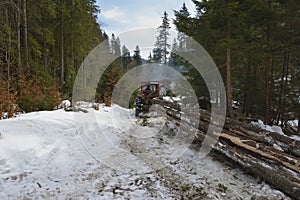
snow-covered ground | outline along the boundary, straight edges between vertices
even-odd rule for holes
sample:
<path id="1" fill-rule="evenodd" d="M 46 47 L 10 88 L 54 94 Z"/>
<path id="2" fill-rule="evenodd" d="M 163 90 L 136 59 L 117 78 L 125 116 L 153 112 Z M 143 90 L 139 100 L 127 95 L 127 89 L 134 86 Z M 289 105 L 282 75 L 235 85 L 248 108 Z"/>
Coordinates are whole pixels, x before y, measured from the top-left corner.
<path id="1" fill-rule="evenodd" d="M 259 127 L 262 129 L 272 132 L 274 132 L 278 133 L 287 137 L 291 137 L 289 138 L 300 141 L 300 136 L 296 135 L 287 136 L 283 131 L 281 127 L 277 126 L 273 126 L 265 125 L 263 121 L 261 120 L 256 121 L 258 122 L 251 122 L 252 125 Z M 291 126 L 295 128 L 295 130 L 297 129 L 298 125 L 298 120 L 293 120 L 288 122 Z"/>
<path id="2" fill-rule="evenodd" d="M 185 145 L 174 143 L 175 134 L 183 134 L 176 131 L 176 126 L 161 117 L 155 117 L 147 119 L 135 119 L 133 111 L 124 109 L 115 105 L 111 108 L 101 106 L 98 111 L 88 108 L 89 113 L 79 112 L 67 112 L 63 110 L 38 112 L 24 114 L 17 118 L 0 121 L 0 199 L 277 199 L 289 199 L 285 195 L 266 184 L 258 178 L 254 178 L 246 174 L 236 166 L 210 156 L 201 159 L 196 151 L 188 148 L 184 149 Z"/>

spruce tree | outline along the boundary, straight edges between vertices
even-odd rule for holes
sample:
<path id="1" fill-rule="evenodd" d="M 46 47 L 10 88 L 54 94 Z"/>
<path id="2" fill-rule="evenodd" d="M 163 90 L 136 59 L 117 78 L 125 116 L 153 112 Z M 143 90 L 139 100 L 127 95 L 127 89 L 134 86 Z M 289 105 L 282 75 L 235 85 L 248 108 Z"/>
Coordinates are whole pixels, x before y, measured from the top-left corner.
<path id="1" fill-rule="evenodd" d="M 133 59 L 135 67 L 136 66 L 138 66 L 142 64 L 142 60 L 141 56 L 140 52 L 141 53 L 139 46 L 137 45 L 134 51 Z"/>
<path id="2" fill-rule="evenodd" d="M 174 22 L 179 32 L 183 32 L 197 41 L 206 49 L 213 58 L 217 65 L 227 85 L 228 109 L 232 105 L 230 102 L 230 92 L 232 92 L 232 99 L 236 100 L 240 105 L 234 113 L 241 112 L 248 116 L 264 119 L 266 123 L 284 124 L 284 121 L 297 116 L 299 102 L 297 94 L 299 94 L 298 79 L 299 75 L 297 67 L 299 64 L 299 43 L 299 14 L 300 6 L 296 0 L 284 1 L 276 0 L 272 0 L 265 2 L 259 1 L 223 0 L 215 1 L 193 1 L 199 14 L 194 17 L 182 15 L 184 9 L 175 12 L 176 18 Z M 199 75 L 189 68 L 186 75 L 191 78 L 192 82 L 196 80 Z M 199 84 L 192 83 L 194 86 Z M 200 90 L 199 86 L 196 91 Z M 230 115 L 232 116 L 233 110 Z"/>
<path id="3" fill-rule="evenodd" d="M 124 71 L 128 71 L 129 70 L 129 66 L 132 60 L 131 59 L 130 52 L 128 48 L 124 45 L 122 47 L 122 64 Z"/>
<path id="4" fill-rule="evenodd" d="M 162 22 L 161 26 L 158 27 L 158 32 L 159 34 L 156 39 L 155 47 L 156 47 L 153 51 L 154 56 L 154 60 L 159 61 L 160 61 L 164 64 L 167 64 L 168 56 L 169 52 L 170 54 L 169 48 L 170 50 L 170 45 L 168 42 L 169 34 L 170 36 L 169 29 L 171 28 L 167 12 L 165 11 L 163 16 L 162 18 Z"/>

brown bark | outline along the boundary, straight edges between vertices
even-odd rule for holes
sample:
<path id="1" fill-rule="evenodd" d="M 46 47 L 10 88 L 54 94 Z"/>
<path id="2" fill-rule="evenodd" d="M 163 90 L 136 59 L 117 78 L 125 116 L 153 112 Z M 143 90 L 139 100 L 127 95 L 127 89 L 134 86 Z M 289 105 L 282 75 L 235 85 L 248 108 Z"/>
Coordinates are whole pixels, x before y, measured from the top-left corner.
<path id="1" fill-rule="evenodd" d="M 214 133 L 216 136 L 229 140 L 235 145 L 248 151 L 254 154 L 255 155 L 268 159 L 272 160 L 288 168 L 293 170 L 298 173 L 300 173 L 300 167 L 296 165 L 292 165 L 291 163 L 284 161 L 283 161 L 278 158 L 263 151 L 257 148 L 252 146 L 245 143 L 238 137 L 232 136 L 228 134 L 222 133 Z"/>
<path id="2" fill-rule="evenodd" d="M 62 7 L 61 10 L 61 85 L 63 86 L 65 82 L 65 80 L 63 79 L 65 79 L 64 75 L 65 71 L 64 66 L 64 20 L 63 9 Z M 63 7 L 63 5 L 61 6 Z"/>
<path id="3" fill-rule="evenodd" d="M 21 73 L 21 61 L 22 63 L 21 56 L 21 10 L 18 9 L 17 14 L 17 29 L 18 45 L 18 61 L 19 73 Z M 18 0 L 18 8 L 22 6 L 20 6 L 21 4 L 21 0 Z"/>
<path id="4" fill-rule="evenodd" d="M 266 59 L 265 68 L 265 120 L 264 118 L 265 124 L 270 124 L 271 120 L 270 119 L 271 102 L 270 91 L 270 70 L 271 60 L 270 55 L 267 55 Z"/>
<path id="5" fill-rule="evenodd" d="M 24 45 L 25 61 L 27 65 L 28 63 L 28 35 L 27 20 L 27 0 L 23 0 L 23 10 L 24 26 Z"/>
<path id="6" fill-rule="evenodd" d="M 226 52 L 226 82 L 227 100 L 227 109 L 228 115 L 229 117 L 233 117 L 232 108 L 232 92 L 231 75 L 231 51 L 229 43 Z M 230 22 L 230 21 L 228 21 L 227 26 L 227 38 L 229 41 L 231 37 Z"/>
<path id="7" fill-rule="evenodd" d="M 6 55 L 7 71 L 7 90 L 9 93 L 10 89 L 10 73 L 11 57 L 11 43 L 12 45 L 11 39 L 12 41 L 11 36 L 11 30 L 9 29 L 7 29 L 8 42 L 7 45 Z M 6 14 L 7 24 L 10 24 L 8 13 L 8 10 L 6 10 Z"/>
<path id="8" fill-rule="evenodd" d="M 287 79 L 288 79 L 289 61 L 289 54 L 290 53 L 286 52 L 284 54 L 282 69 L 280 87 L 280 91 L 278 104 L 277 108 L 276 119 L 276 125 L 279 125 L 280 121 L 282 126 L 283 125 L 285 118 L 284 120 L 286 101 L 286 93 L 288 81 Z"/>
<path id="9" fill-rule="evenodd" d="M 214 148 L 219 152 L 223 153 L 227 157 L 241 165 L 245 170 L 255 175 L 260 177 L 267 182 L 271 184 L 276 188 L 282 191 L 292 197 L 292 198 L 299 199 L 300 193 L 300 182 L 299 178 L 297 178 L 291 173 L 283 168 L 279 168 L 272 166 L 272 163 L 267 163 L 248 154 L 241 150 L 231 146 L 224 144 L 217 143 Z"/>
<path id="10" fill-rule="evenodd" d="M 214 149 L 228 157 L 230 159 L 238 163 L 246 170 L 259 177 L 293 198 L 299 199 L 300 191 L 300 141 L 295 140 L 286 136 L 273 132 L 269 132 L 242 122 L 227 118 L 224 125 L 221 133 L 214 133 L 215 136 L 219 137 L 218 142 L 214 145 Z M 202 141 L 207 137 L 214 137 L 206 133 L 210 125 L 222 126 L 216 122 L 211 122 L 211 117 L 209 113 L 204 111 L 197 111 L 191 110 L 188 114 L 199 118 L 198 128 L 199 130 L 195 135 L 193 145 L 201 145 Z M 161 100 L 157 102 L 165 107 L 170 116 L 174 115 L 173 111 L 169 113 L 168 110 L 174 110 L 178 107 L 174 103 L 162 101 Z M 189 128 L 191 123 L 177 118 L 176 122 L 180 121 L 180 128 Z"/>

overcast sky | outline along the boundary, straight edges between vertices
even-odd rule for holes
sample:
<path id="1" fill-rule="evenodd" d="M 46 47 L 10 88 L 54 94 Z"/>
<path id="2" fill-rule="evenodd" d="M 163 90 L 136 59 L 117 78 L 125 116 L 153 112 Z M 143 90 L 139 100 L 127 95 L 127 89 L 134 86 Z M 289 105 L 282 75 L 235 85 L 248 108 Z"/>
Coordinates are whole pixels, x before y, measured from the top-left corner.
<path id="1" fill-rule="evenodd" d="M 99 20 L 101 27 L 110 37 L 113 32 L 117 36 L 124 32 L 130 31 L 134 29 L 145 28 L 156 28 L 161 25 L 162 21 L 161 17 L 163 16 L 164 11 L 167 11 L 171 24 L 174 17 L 174 10 L 180 10 L 184 2 L 192 15 L 196 14 L 195 13 L 195 7 L 191 0 L 127 0 L 129 1 L 121 0 L 97 0 L 97 4 L 100 8 L 101 12 L 99 16 Z M 132 51 L 136 44 L 131 43 L 126 41 L 126 39 L 122 38 L 121 39 L 122 46 L 124 44 Z M 146 59 L 145 55 L 149 55 L 149 50 L 146 52 L 142 50 L 142 56 Z M 174 24 L 171 29 L 175 30 Z M 169 43 L 173 43 L 170 40 Z"/>
<path id="2" fill-rule="evenodd" d="M 188 9 L 194 14 L 194 5 L 191 0 L 126 0 L 97 0 L 98 5 L 100 6 L 101 12 L 99 16 L 100 23 L 102 24 L 102 28 L 110 35 L 112 33 L 119 34 L 119 33 L 133 29 L 145 27 L 156 28 L 160 25 L 162 21 L 161 18 L 165 10 L 169 14 L 169 18 L 174 18 L 174 10 L 179 10 L 185 2 Z"/>

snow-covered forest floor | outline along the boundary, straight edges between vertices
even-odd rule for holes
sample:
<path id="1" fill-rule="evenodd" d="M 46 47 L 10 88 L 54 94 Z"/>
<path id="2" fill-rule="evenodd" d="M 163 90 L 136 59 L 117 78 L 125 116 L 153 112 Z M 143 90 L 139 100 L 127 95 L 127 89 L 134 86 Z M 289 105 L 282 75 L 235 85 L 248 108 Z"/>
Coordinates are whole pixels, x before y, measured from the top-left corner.
<path id="1" fill-rule="evenodd" d="M 126 110 L 115 105 L 110 108 L 102 106 L 98 111 L 88 108 L 89 113 L 77 112 L 74 118 L 74 112 L 67 112 L 63 110 L 38 112 L 24 114 L 17 118 L 0 121 L 0 199 L 275 199 L 290 199 L 286 196 L 262 181 L 247 174 L 236 165 L 213 153 L 201 159 L 197 153 L 197 148 L 187 148 L 180 157 L 172 157 L 174 150 L 181 149 L 181 145 L 176 146 L 172 140 L 176 132 L 172 123 L 164 123 L 163 119 L 149 119 L 145 127 L 145 120 L 133 118 L 133 110 Z M 96 141 L 98 133 L 106 135 L 112 144 L 122 149 L 121 153 L 112 146 L 103 156 L 103 159 L 98 159 L 100 155 L 95 155 L 95 149 L 91 146 L 101 144 L 101 141 Z M 96 118 L 97 124 L 85 130 L 91 133 L 88 140 L 75 128 L 81 119 L 80 124 L 89 123 L 91 115 Z M 155 162 L 164 167 L 155 169 L 153 167 Z M 129 163 L 123 162 L 124 158 L 128 157 Z M 92 140 L 96 144 L 91 144 Z"/>

